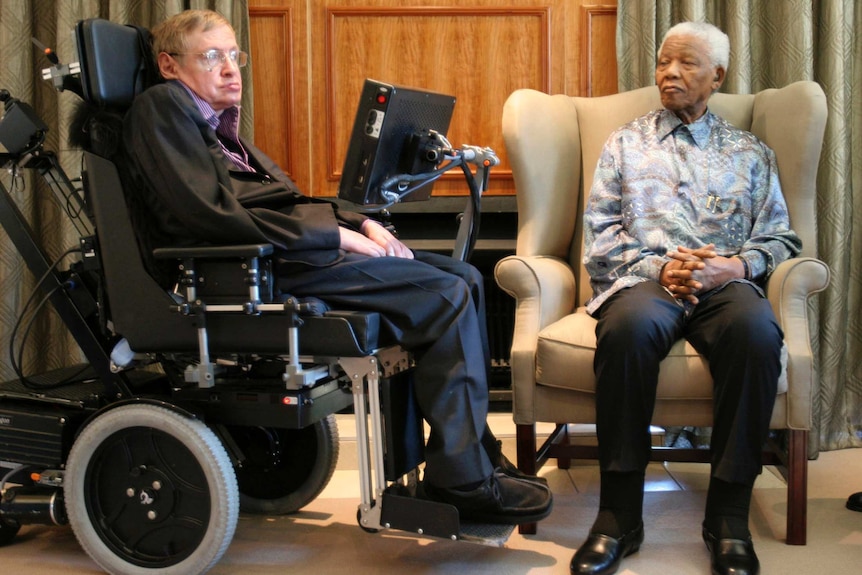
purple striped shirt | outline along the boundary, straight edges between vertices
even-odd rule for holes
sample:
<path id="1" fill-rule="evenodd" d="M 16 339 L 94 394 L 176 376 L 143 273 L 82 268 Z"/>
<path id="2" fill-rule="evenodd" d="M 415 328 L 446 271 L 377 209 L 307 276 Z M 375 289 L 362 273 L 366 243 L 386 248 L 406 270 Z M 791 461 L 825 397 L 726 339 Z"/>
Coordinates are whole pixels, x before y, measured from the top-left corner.
<path id="1" fill-rule="evenodd" d="M 203 117 L 216 133 L 223 153 L 235 168 L 241 171 L 252 172 L 257 172 L 249 163 L 248 154 L 239 139 L 240 106 L 232 106 L 223 110 L 220 114 L 213 109 L 211 105 L 200 97 L 194 91 L 181 81 L 177 80 L 188 92 L 196 104 Z M 234 145 L 237 151 L 232 150 L 225 144 L 225 140 Z"/>

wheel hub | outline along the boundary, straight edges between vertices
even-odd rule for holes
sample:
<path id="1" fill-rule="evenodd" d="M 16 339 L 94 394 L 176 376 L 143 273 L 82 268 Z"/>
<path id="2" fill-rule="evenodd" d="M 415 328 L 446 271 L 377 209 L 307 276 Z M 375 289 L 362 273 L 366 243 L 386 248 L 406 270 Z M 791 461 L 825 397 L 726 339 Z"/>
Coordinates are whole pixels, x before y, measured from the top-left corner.
<path id="1" fill-rule="evenodd" d="M 136 503 L 129 506 L 128 510 L 133 513 L 141 513 L 145 519 L 151 522 L 162 520 L 169 517 L 176 501 L 175 495 L 176 491 L 169 477 L 156 468 L 141 465 L 130 470 L 128 485 L 125 491 L 126 497 Z"/>

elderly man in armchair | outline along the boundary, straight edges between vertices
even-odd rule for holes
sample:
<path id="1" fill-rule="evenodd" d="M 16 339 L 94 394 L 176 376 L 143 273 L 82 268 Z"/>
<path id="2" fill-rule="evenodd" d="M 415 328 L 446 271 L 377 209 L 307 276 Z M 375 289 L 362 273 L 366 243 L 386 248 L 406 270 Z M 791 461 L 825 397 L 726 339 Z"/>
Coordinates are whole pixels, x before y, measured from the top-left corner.
<path id="1" fill-rule="evenodd" d="M 598 321 L 594 368 L 597 382 L 596 413 L 601 479 L 599 510 L 588 537 L 574 555 L 570 567 L 572 575 L 604 575 L 616 572 L 623 558 L 639 550 L 645 536 L 642 515 L 645 471 L 650 454 L 649 426 L 655 401 L 659 364 L 676 340 L 684 336 L 708 361 L 715 388 L 715 413 L 711 447 L 711 472 L 702 531 L 714 574 L 752 575 L 760 572 L 748 525 L 752 486 L 761 469 L 761 450 L 767 434 L 781 368 L 783 334 L 761 288 L 777 264 L 800 253 L 802 243 L 789 226 L 789 218 L 778 177 L 774 153 L 750 133 L 738 129 L 708 110 L 708 100 L 724 81 L 729 59 L 729 37 L 711 24 L 684 22 L 669 29 L 660 47 L 655 75 L 663 106 L 612 132 L 600 157 L 584 218 L 585 262 L 594 292 L 586 308 Z"/>

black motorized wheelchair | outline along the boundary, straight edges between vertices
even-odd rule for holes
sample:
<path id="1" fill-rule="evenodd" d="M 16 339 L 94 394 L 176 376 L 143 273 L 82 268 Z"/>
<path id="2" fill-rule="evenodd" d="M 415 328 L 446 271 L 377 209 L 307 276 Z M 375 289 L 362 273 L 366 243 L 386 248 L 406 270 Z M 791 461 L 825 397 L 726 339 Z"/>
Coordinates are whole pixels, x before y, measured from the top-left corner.
<path id="1" fill-rule="evenodd" d="M 300 510 L 323 490 L 335 469 L 339 442 L 333 414 L 352 408 L 356 421 L 361 495 L 356 518 L 366 531 L 397 529 L 425 535 L 503 544 L 512 527 L 461 524 L 456 508 L 417 497 L 424 442 L 421 416 L 412 399 L 411 354 L 383 340 L 376 313 L 330 310 L 318 300 L 298 300 L 273 288 L 267 244 L 158 249 L 153 258 L 176 262 L 177 287 L 168 293 L 149 274 L 138 246 L 118 167 L 110 158 L 118 137 L 111 124 L 147 84 L 149 54 L 140 29 L 96 19 L 79 22 L 75 34 L 80 62 L 46 68 L 45 75 L 58 89 L 76 92 L 93 111 L 84 127 L 90 137 L 83 153 L 82 190 L 77 189 L 42 144 L 47 127 L 26 104 L 3 93 L 6 111 L 0 124 L 0 140 L 8 151 L 0 156 L 3 168 L 34 170 L 45 179 L 80 235 L 80 243 L 69 250 L 75 260 L 65 270 L 48 258 L 8 190 L 0 182 L 0 223 L 39 282 L 39 287 L 81 347 L 86 363 L 0 382 L 0 544 L 12 541 L 22 524 L 70 524 L 83 549 L 104 569 L 113 573 L 203 573 L 221 558 L 233 536 L 239 513 L 284 514 Z"/>

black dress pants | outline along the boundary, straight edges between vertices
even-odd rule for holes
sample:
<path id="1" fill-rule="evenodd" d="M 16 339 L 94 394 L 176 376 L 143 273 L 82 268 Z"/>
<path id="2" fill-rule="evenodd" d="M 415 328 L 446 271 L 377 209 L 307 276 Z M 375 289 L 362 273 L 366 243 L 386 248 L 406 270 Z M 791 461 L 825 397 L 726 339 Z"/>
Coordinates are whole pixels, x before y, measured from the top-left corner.
<path id="1" fill-rule="evenodd" d="M 485 319 L 482 275 L 472 266 L 449 257 L 426 252 L 415 252 L 415 260 L 390 257 L 373 258 L 349 253 L 338 263 L 325 267 L 279 264 L 279 289 L 297 297 L 315 296 L 336 309 L 380 312 L 381 329 L 418 358 L 415 373 L 417 403 L 431 430 L 425 453 L 425 479 L 436 486 L 445 488 L 477 482 L 491 475 L 493 468 L 480 440 L 487 430 L 489 353 Z"/>
<path id="2" fill-rule="evenodd" d="M 767 436 L 780 373 L 780 355 L 783 337 L 769 303 L 750 284 L 734 282 L 705 297 L 688 313 L 656 282 L 644 282 L 613 294 L 597 312 L 597 347 L 594 366 L 596 376 L 597 428 L 601 470 L 619 472 L 643 471 L 649 461 L 650 445 L 649 427 L 655 403 L 659 364 L 679 338 L 686 338 L 708 361 L 714 384 L 714 419 L 711 448 L 712 475 L 724 481 L 751 485 L 761 470 L 761 451 Z"/>

